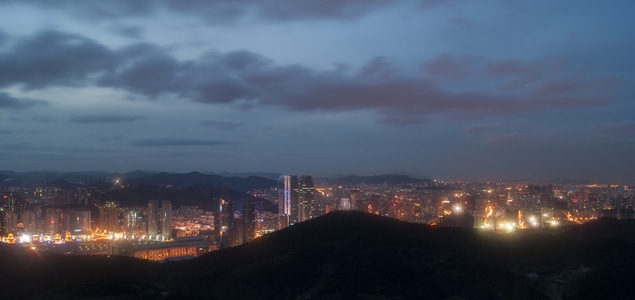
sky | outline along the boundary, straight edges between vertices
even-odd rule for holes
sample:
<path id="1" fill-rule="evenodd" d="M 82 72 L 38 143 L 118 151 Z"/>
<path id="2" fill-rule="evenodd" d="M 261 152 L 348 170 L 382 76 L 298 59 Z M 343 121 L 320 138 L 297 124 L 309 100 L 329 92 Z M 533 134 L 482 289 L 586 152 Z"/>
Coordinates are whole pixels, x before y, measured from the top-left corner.
<path id="1" fill-rule="evenodd" d="M 321 176 L 397 174 L 454 180 L 576 179 L 635 183 L 635 35 L 632 18 L 635 1 L 553 0 L 211 0 L 101 1 L 0 0 L 0 169 L 19 171 L 39 170 L 62 171 L 100 170 L 122 172 L 140 169 L 174 172 L 275 172 Z"/>

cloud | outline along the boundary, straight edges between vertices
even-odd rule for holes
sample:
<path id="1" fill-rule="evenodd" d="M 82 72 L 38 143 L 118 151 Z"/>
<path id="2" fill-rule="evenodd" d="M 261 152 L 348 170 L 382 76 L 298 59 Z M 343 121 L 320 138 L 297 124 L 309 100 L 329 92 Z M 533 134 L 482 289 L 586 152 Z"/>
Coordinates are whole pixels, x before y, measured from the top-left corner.
<path id="1" fill-rule="evenodd" d="M 209 120 L 200 122 L 200 126 L 205 126 L 214 127 L 221 130 L 232 130 L 237 128 L 243 125 L 242 123 L 233 122 L 225 121 L 218 121 Z"/>
<path id="2" fill-rule="evenodd" d="M 143 118 L 142 116 L 132 116 L 112 114 L 103 114 L 99 115 L 92 115 L 74 116 L 69 120 L 74 123 L 85 123 L 83 124 L 92 123 L 112 123 L 127 122 L 131 122 L 136 121 Z"/>
<path id="3" fill-rule="evenodd" d="M 479 133 L 486 132 L 495 131 L 503 129 L 505 125 L 501 123 L 497 123 L 495 124 L 483 124 L 473 125 L 469 126 L 464 129 L 464 132 L 469 133 Z"/>
<path id="4" fill-rule="evenodd" d="M 595 125 L 590 128 L 601 133 L 607 134 L 622 133 L 626 133 L 635 134 L 635 120 L 625 120 L 621 121 L 609 122 Z"/>
<path id="5" fill-rule="evenodd" d="M 114 64 L 114 58 L 108 49 L 90 39 L 77 35 L 64 33 L 56 31 L 44 31 L 32 36 L 21 39 L 15 45 L 4 52 L 0 52 L 0 87 L 18 83 L 22 84 L 28 89 L 41 88 L 52 85 L 78 85 L 86 82 L 88 76 L 100 72 L 107 70 Z"/>
<path id="6" fill-rule="evenodd" d="M 0 109 L 24 109 L 39 105 L 47 105 L 49 104 L 45 101 L 40 100 L 24 99 L 15 98 L 4 92 L 0 92 Z"/>
<path id="7" fill-rule="evenodd" d="M 228 104 L 240 109 L 247 107 L 274 106 L 293 111 L 345 111 L 362 110 L 376 112 L 379 122 L 400 126 L 424 122 L 427 116 L 434 115 L 456 118 L 478 119 L 494 115 L 504 115 L 543 111 L 556 108 L 574 108 L 604 105 L 613 102 L 620 80 L 596 76 L 591 72 L 578 72 L 579 67 L 554 59 L 527 61 L 512 59 L 498 61 L 476 56 L 445 53 L 422 63 L 422 72 L 415 75 L 405 74 L 391 64 L 387 57 L 375 57 L 357 70 L 338 67 L 326 70 L 316 70 L 300 65 L 278 65 L 270 59 L 259 54 L 243 50 L 224 53 L 210 52 L 192 60 L 178 60 L 167 50 L 148 43 L 139 43 L 116 50 L 111 50 L 84 37 L 56 32 L 46 31 L 21 41 L 13 50 L 0 55 L 0 69 L 11 71 L 0 74 L 0 86 L 21 83 L 31 89 L 56 84 L 68 85 L 77 84 L 92 85 L 123 90 L 152 99 L 162 96 L 169 96 L 212 105 Z M 72 122 L 117 122 L 138 120 L 138 116 L 101 115 L 72 118 Z M 9 100 L 5 99 L 5 106 L 27 105 L 35 102 Z"/>
<path id="8" fill-rule="evenodd" d="M 269 21 L 282 21 L 306 19 L 348 19 L 355 18 L 397 2 L 396 0 L 341 0 L 337 1 L 329 0 L 270 0 L 266 1 L 252 0 L 216 0 L 212 1 L 196 0 L 183 1 L 179 0 L 136 1 L 122 0 L 112 0 L 108 1 L 92 0 L 77 1 L 63 0 L 54 3 L 44 0 L 31 0 L 30 3 L 48 10 L 58 10 L 65 11 L 80 19 L 109 21 L 123 18 L 151 16 L 163 11 L 182 14 L 190 17 L 194 16 L 210 23 L 231 22 L 249 17 Z M 27 1 L 12 0 L 21 4 Z M 423 2 L 435 2 L 429 0 Z"/>
<path id="9" fill-rule="evenodd" d="M 455 55 L 447 53 L 443 53 L 425 62 L 422 68 L 424 72 L 428 75 L 440 78 L 452 80 L 459 80 L 474 74 L 473 67 L 478 63 L 483 61 L 483 59 L 472 55 Z"/>
<path id="10" fill-rule="evenodd" d="M 340 68 L 318 71 L 299 65 L 278 66 L 268 59 L 255 53 L 244 51 L 224 53 L 208 53 L 196 60 L 183 62 L 178 61 L 156 48 L 146 45 L 148 54 L 139 58 L 132 58 L 123 68 L 113 68 L 100 83 L 108 87 L 121 88 L 153 98 L 161 94 L 174 95 L 207 104 L 265 105 L 282 107 L 294 111 L 331 111 L 372 110 L 378 112 L 380 121 L 387 124 L 404 125 L 423 122 L 428 115 L 435 114 L 458 117 L 480 118 L 491 115 L 501 115 L 540 111 L 556 108 L 571 108 L 601 105 L 614 101 L 611 93 L 616 85 L 603 84 L 611 80 L 595 77 L 591 74 L 581 75 L 571 75 L 568 69 L 558 72 L 542 62 L 492 62 L 482 58 L 465 55 L 442 55 L 423 64 L 424 72 L 418 76 L 404 76 L 383 57 L 374 58 L 356 72 Z M 549 88 L 548 85 L 567 80 L 572 83 L 570 88 L 560 90 L 556 93 L 538 93 L 532 96 L 531 92 Z M 510 91 L 507 87 L 510 81 L 524 80 L 528 73 L 540 75 Z M 472 80 L 483 81 L 471 88 L 464 82 Z M 588 86 L 598 87 L 594 93 L 588 93 Z M 447 82 L 446 78 L 453 78 L 455 82 Z"/>
<path id="11" fill-rule="evenodd" d="M 135 140 L 132 144 L 136 146 L 148 147 L 159 146 L 215 146 L 227 144 L 227 142 L 219 140 L 194 139 L 174 138 L 156 138 L 154 139 L 139 139 Z"/>
<path id="12" fill-rule="evenodd" d="M 129 38 L 136 39 L 140 39 L 142 36 L 142 29 L 140 26 L 128 25 L 123 25 L 119 24 L 112 27 L 111 30 L 116 33 L 122 36 Z"/>
<path id="13" fill-rule="evenodd" d="M 451 19 L 450 18 L 450 23 L 466 29 L 476 28 L 481 27 L 476 23 L 466 18 L 460 17 L 455 17 Z"/>

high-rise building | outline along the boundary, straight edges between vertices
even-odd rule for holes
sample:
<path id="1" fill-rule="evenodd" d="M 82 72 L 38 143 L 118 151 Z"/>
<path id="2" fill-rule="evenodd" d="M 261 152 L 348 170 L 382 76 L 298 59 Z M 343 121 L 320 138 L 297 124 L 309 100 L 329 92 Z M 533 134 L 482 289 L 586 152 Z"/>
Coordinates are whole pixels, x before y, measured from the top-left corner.
<path id="1" fill-rule="evenodd" d="M 158 206 L 158 200 L 151 200 L 148 202 L 147 213 L 147 232 L 148 236 L 152 237 L 156 237 L 159 233 L 158 220 L 157 218 L 159 209 Z"/>
<path id="2" fill-rule="evenodd" d="M 313 178 L 310 176 L 299 176 L 299 188 L 298 192 L 299 202 L 299 221 L 302 222 L 314 218 L 315 202 L 315 188 L 313 182 Z"/>
<path id="3" fill-rule="evenodd" d="M 350 191 L 350 202 L 351 210 L 365 210 L 364 203 L 361 201 L 360 196 L 361 198 L 361 193 L 359 189 L 354 189 Z"/>
<path id="4" fill-rule="evenodd" d="M 159 202 L 158 200 L 151 200 L 148 202 L 147 217 L 147 226 L 148 228 L 147 233 L 151 239 L 152 238 L 159 240 L 163 240 L 168 239 L 172 237 L 172 228 L 171 224 L 172 212 L 171 202 L 165 200 L 161 202 L 161 207 L 158 206 Z"/>
<path id="5" fill-rule="evenodd" d="M 91 229 L 91 212 L 89 208 L 74 208 L 69 210 L 69 225 L 68 230 L 75 234 L 81 233 L 86 234 L 90 233 Z"/>
<path id="6" fill-rule="evenodd" d="M 171 220 L 172 216 L 172 209 L 171 202 L 169 201 L 162 201 L 161 206 L 160 224 L 161 226 L 161 235 L 162 235 L 164 239 L 168 239 L 172 237 L 172 224 Z"/>
<path id="7" fill-rule="evenodd" d="M 291 185 L 292 176 L 284 175 L 286 176 L 282 176 L 283 182 L 283 187 L 282 192 L 279 196 L 279 202 L 278 200 L 279 208 L 278 214 L 279 216 L 279 229 L 287 228 L 290 224 L 291 209 L 291 205 L 292 183 Z"/>
<path id="8" fill-rule="evenodd" d="M 242 242 L 245 243 L 251 241 L 255 237 L 256 221 L 257 213 L 255 207 L 255 201 L 251 199 L 242 202 L 242 222 L 243 226 L 242 231 Z"/>
<path id="9" fill-rule="evenodd" d="M 118 204 L 115 202 L 107 202 L 102 206 L 101 205 L 99 213 L 100 223 L 100 229 L 110 231 L 119 231 L 118 221 L 119 223 L 119 217 Z"/>
<path id="10" fill-rule="evenodd" d="M 286 175 L 282 177 L 284 186 L 282 192 L 279 202 L 279 207 L 280 229 L 312 218 L 315 206 L 315 189 L 313 184 L 313 180 L 311 176 L 294 176 Z"/>
<path id="11" fill-rule="evenodd" d="M 220 247 L 223 248 L 231 247 L 235 245 L 234 241 L 235 239 L 234 228 L 235 226 L 234 217 L 233 200 L 232 200 L 225 196 L 222 196 L 217 199 L 217 213 L 214 218 L 214 229 L 216 236 L 217 241 L 220 243 Z"/>

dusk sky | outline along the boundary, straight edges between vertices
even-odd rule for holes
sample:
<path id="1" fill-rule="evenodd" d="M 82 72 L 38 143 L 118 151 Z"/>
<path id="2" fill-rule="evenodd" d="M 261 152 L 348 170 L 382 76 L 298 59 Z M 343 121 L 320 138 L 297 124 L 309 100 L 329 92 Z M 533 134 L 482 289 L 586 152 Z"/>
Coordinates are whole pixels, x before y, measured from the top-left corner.
<path id="1" fill-rule="evenodd" d="M 77 171 L 83 170 L 128 171 L 136 170 L 240 172 L 257 171 L 324 176 L 339 174 L 372 175 L 394 173 L 441 179 L 492 180 L 529 178 L 534 180 L 577 179 L 635 182 L 635 0 L 598 1 L 594 0 L 402 0 L 178 0 L 137 1 L 115 0 L 50 1 L 0 0 L 0 169 L 19 171 L 36 170 Z"/>

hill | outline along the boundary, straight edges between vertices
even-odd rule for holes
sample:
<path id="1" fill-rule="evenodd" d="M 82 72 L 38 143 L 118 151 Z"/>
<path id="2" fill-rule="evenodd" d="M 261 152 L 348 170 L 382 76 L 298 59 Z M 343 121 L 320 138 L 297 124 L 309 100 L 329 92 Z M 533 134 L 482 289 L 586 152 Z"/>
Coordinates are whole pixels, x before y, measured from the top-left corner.
<path id="1" fill-rule="evenodd" d="M 181 188 L 141 184 L 127 186 L 123 188 L 115 189 L 103 193 L 98 196 L 98 200 L 102 202 L 109 201 L 114 201 L 119 202 L 121 206 L 134 207 L 142 207 L 147 205 L 149 200 L 170 200 L 174 209 L 183 206 L 198 206 L 202 209 L 209 210 L 214 210 L 218 208 L 212 206 L 217 203 L 212 199 L 225 198 L 234 200 L 234 210 L 241 210 L 241 202 L 247 200 L 256 200 L 256 210 L 276 213 L 278 209 L 276 205 L 265 199 L 264 199 L 233 190 L 227 187 L 213 187 L 198 185 Z"/>
<path id="2" fill-rule="evenodd" d="M 403 175 L 385 174 L 387 175 L 365 176 L 358 176 L 352 175 L 338 178 L 330 180 L 330 185 L 356 186 L 362 184 L 376 185 L 383 184 L 390 186 L 405 184 L 421 183 L 427 180 L 418 179 Z"/>
<path id="3" fill-rule="evenodd" d="M 247 178 L 235 177 L 224 177 L 219 175 L 203 174 L 199 172 L 181 173 L 167 173 L 166 172 L 144 176 L 136 177 L 128 179 L 128 184 L 164 185 L 162 186 L 184 187 L 197 186 L 218 187 L 225 186 L 234 190 L 244 192 L 256 189 L 264 189 L 277 186 L 277 181 L 261 177 L 252 176 Z"/>
<path id="4" fill-rule="evenodd" d="M 607 230 L 628 233 L 633 231 L 635 222 L 619 222 L 602 220 L 581 226 L 542 231 L 522 231 L 510 236 L 469 229 L 436 227 L 402 222 L 393 219 L 355 212 L 345 213 L 337 212 L 289 227 L 243 245 L 210 253 L 193 260 L 158 264 L 122 257 L 75 257 L 48 255 L 37 255 L 17 247 L 0 246 L 0 258 L 4 271 L 0 277 L 0 288 L 10 291 L 8 299 L 331 299 L 629 299 L 635 289 L 628 281 L 635 259 L 632 255 L 635 248 L 631 240 L 601 232 Z"/>

